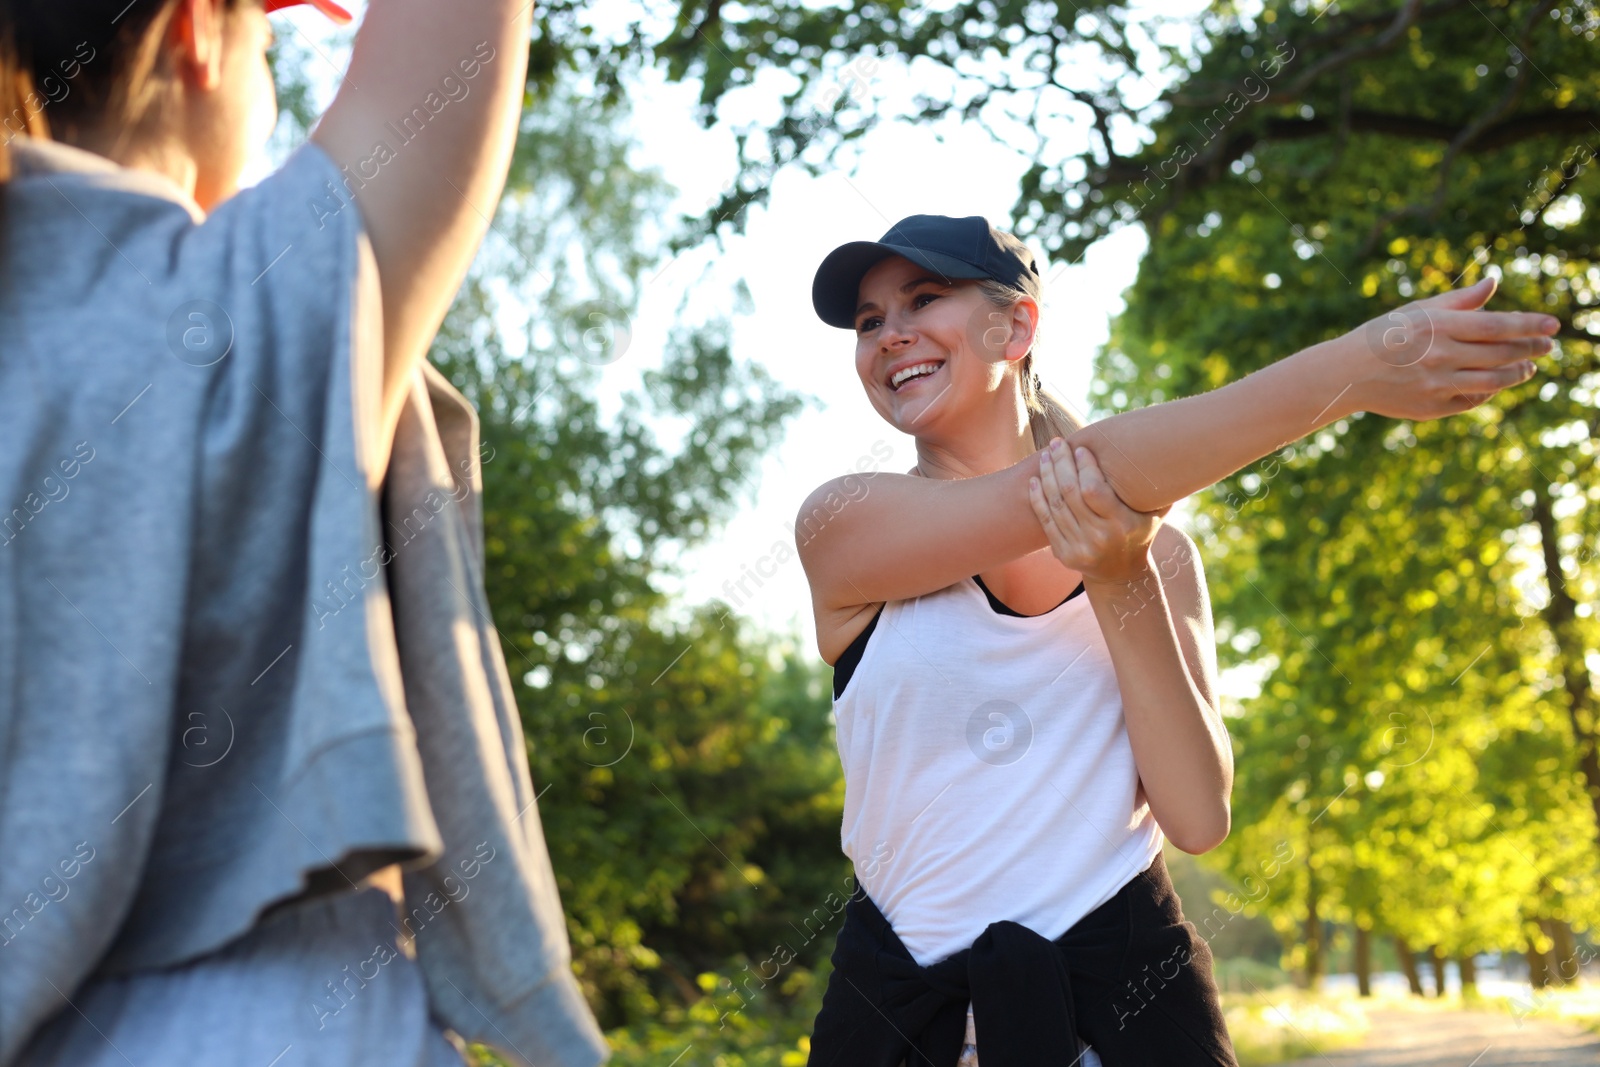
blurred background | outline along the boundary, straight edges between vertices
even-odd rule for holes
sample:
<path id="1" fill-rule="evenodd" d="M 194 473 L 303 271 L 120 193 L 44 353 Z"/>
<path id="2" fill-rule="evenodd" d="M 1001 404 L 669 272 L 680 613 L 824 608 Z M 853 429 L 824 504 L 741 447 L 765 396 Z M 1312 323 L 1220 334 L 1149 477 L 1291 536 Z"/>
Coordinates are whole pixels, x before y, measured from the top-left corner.
<path id="1" fill-rule="evenodd" d="M 984 215 L 1028 240 L 1048 276 L 1039 366 L 1047 385 L 1090 418 L 1212 388 L 1417 297 L 1497 275 L 1496 308 L 1536 308 L 1561 318 L 1560 346 L 1535 379 L 1465 416 L 1420 425 L 1357 415 L 1254 465 L 1173 513 L 1201 546 L 1210 585 L 1237 766 L 1232 837 L 1206 856 L 1167 855 L 1188 916 L 1210 944 L 1245 1067 L 1383 1042 L 1398 1025 L 1444 1035 L 1503 1025 L 1502 1050 L 1600 1026 L 1600 630 L 1598 622 L 1600 227 L 1590 199 L 1600 191 L 1600 5 L 1510 0 L 1083 3 L 1023 0 L 835 5 L 810 0 L 538 0 L 525 111 L 507 192 L 431 355 L 482 411 L 489 596 L 515 683 L 579 977 L 623 1064 L 803 1065 L 851 872 L 839 848 L 842 780 L 793 524 L 808 491 L 840 473 L 909 468 L 911 443 L 872 411 L 854 374 L 852 337 L 818 323 L 808 300 L 811 274 L 826 251 L 917 212 Z M 251 180 L 283 162 L 339 86 L 353 36 L 304 7 L 273 16 L 280 123 Z"/>

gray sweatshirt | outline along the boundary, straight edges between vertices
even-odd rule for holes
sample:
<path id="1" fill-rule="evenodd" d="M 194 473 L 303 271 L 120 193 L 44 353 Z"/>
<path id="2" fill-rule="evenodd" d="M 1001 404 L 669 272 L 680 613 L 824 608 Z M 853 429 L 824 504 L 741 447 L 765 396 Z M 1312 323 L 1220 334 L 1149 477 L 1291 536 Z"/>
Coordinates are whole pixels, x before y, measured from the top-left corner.
<path id="1" fill-rule="evenodd" d="M 248 930 L 263 913 L 294 898 L 348 889 L 380 866 L 403 863 L 407 921 L 436 1017 L 523 1067 L 601 1063 L 607 1048 L 579 991 L 501 647 L 484 599 L 478 425 L 470 404 L 430 365 L 415 372 L 381 493 L 367 486 L 382 329 L 376 269 L 358 210 L 331 158 L 307 142 L 274 174 L 206 215 L 171 181 L 68 146 L 16 137 L 0 237 L 0 1067 L 89 978 L 178 963 L 214 950 Z"/>

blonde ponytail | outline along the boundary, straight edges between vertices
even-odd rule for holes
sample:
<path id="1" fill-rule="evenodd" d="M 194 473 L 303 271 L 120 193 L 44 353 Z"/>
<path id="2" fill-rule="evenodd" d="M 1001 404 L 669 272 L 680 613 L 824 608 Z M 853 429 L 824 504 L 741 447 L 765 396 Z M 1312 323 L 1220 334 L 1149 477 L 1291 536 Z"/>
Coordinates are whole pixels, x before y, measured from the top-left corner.
<path id="1" fill-rule="evenodd" d="M 1067 438 L 1085 425 L 1055 394 L 1046 390 L 1034 366 L 1034 353 L 1031 348 L 1019 362 L 1019 378 L 1024 406 L 1027 412 L 1035 449 L 1045 448 L 1053 437 Z M 1027 293 L 996 280 L 986 278 L 976 281 L 984 296 L 996 307 L 1008 311 Z"/>
<path id="2" fill-rule="evenodd" d="M 1067 438 L 1085 425 L 1055 394 L 1044 389 L 1042 382 L 1033 367 L 1033 353 L 1030 349 L 1021 362 L 1022 391 L 1035 447 L 1043 450 L 1054 437 Z"/>

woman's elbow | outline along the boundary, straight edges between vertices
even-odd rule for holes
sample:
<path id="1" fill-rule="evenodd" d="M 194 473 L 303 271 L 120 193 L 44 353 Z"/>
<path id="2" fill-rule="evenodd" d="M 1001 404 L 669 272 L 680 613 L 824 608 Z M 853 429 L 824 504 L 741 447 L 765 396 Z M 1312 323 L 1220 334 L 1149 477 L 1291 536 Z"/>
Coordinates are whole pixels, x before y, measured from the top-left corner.
<path id="1" fill-rule="evenodd" d="M 1196 817 L 1185 820 L 1182 824 L 1176 825 L 1169 831 L 1163 830 L 1167 839 L 1175 848 L 1192 855 L 1200 855 L 1217 847 L 1226 839 L 1231 829 L 1231 813 L 1228 805 L 1224 803 L 1207 817 Z"/>

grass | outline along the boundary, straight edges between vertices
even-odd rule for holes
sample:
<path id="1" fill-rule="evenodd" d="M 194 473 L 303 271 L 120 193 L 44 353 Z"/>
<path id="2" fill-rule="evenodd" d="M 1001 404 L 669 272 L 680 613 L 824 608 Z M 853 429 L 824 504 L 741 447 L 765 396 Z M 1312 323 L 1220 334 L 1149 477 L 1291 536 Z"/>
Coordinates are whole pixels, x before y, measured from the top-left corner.
<path id="1" fill-rule="evenodd" d="M 1370 1028 L 1368 1011 L 1412 1011 L 1417 1012 L 1500 1011 L 1523 1018 L 1573 1023 L 1600 1033 L 1600 984 L 1590 983 L 1576 988 L 1542 991 L 1531 1000 L 1506 997 L 1417 997 L 1384 993 L 1364 1000 L 1349 992 L 1315 994 L 1287 987 L 1263 988 L 1258 985 L 1249 993 L 1223 992 L 1224 1015 L 1241 1067 L 1268 1067 L 1361 1045 Z M 607 1033 L 614 1051 L 611 1067 L 805 1067 L 811 1026 L 821 991 L 809 990 L 790 1006 L 771 1003 L 741 1004 L 736 994 L 715 987 L 711 996 L 691 1007 L 669 1010 L 657 1021 Z M 503 1063 L 482 1046 L 473 1046 L 474 1062 L 481 1067 L 498 1067 Z"/>
<path id="2" fill-rule="evenodd" d="M 784 998 L 756 990 L 748 1001 L 725 976 L 709 972 L 696 977 L 705 997 L 689 1006 L 665 1005 L 656 1019 L 606 1031 L 605 1038 L 613 1051 L 607 1067 L 806 1067 L 812 1023 L 821 1003 L 822 987 L 810 972 L 795 970 L 783 984 Z M 472 1045 L 469 1050 L 473 1067 L 505 1067 L 505 1062 L 483 1045 Z"/>
<path id="3" fill-rule="evenodd" d="M 1369 1028 L 1364 1005 L 1354 998 L 1329 996 L 1288 989 L 1247 993 L 1223 993 L 1222 998 L 1224 1015 L 1241 1067 L 1264 1067 L 1360 1044 Z"/>

